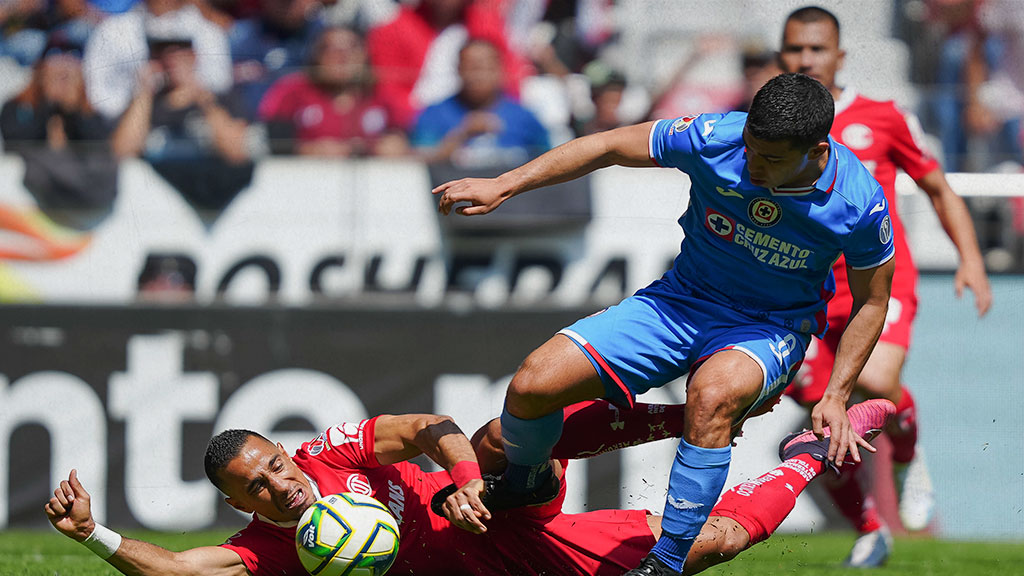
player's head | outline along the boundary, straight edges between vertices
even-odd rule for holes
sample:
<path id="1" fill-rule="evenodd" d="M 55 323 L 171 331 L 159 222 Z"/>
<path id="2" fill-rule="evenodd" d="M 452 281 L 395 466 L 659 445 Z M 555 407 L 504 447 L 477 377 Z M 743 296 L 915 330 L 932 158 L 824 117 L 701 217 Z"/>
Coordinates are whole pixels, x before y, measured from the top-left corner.
<path id="1" fill-rule="evenodd" d="M 817 178 L 817 163 L 829 148 L 827 139 L 834 117 L 834 104 L 831 94 L 821 83 L 806 75 L 789 73 L 777 76 L 766 83 L 756 94 L 751 104 L 743 134 L 751 183 L 757 186 L 769 188 L 799 183 L 805 177 Z"/>
<path id="2" fill-rule="evenodd" d="M 273 443 L 258 433 L 247 430 L 230 429 L 220 433 L 211 439 L 206 452 L 204 463 L 206 473 L 211 482 L 227 496 L 226 501 L 235 508 L 246 513 L 256 512 L 271 520 L 279 522 L 296 521 L 301 517 L 302 512 L 316 500 L 310 483 L 281 445 Z"/>
<path id="3" fill-rule="evenodd" d="M 780 65 L 785 72 L 799 72 L 811 76 L 831 90 L 835 87 L 835 78 L 844 61 L 845 51 L 840 49 L 840 24 L 835 15 L 826 9 L 815 6 L 808 6 L 792 12 L 787 18 L 784 28 L 779 55 Z"/>

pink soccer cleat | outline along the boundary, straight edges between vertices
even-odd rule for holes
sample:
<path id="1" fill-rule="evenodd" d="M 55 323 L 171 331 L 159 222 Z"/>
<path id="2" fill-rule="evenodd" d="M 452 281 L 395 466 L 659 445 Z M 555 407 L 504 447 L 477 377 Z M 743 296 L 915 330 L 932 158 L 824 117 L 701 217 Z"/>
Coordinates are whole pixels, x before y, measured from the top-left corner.
<path id="1" fill-rule="evenodd" d="M 870 441 L 876 437 L 883 429 L 888 419 L 896 413 L 896 407 L 891 401 L 883 399 L 872 399 L 852 406 L 847 412 L 849 419 L 854 430 L 865 440 Z M 823 431 L 826 438 L 819 440 L 810 429 L 799 433 L 790 434 L 780 442 L 780 459 L 784 461 L 799 454 L 809 454 L 816 460 L 826 462 L 829 446 L 830 429 L 826 426 Z M 844 461 L 849 464 L 853 461 Z M 829 466 L 835 469 L 834 465 Z"/>

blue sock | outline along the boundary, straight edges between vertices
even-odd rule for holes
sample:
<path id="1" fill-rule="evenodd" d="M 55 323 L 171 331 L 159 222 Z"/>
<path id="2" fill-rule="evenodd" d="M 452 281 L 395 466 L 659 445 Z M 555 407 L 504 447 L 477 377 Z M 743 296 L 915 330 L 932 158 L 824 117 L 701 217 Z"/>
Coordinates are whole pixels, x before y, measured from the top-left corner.
<path id="1" fill-rule="evenodd" d="M 662 521 L 662 534 L 652 551 L 657 558 L 670 567 L 681 572 L 688 552 L 724 487 L 731 457 L 731 447 L 709 449 L 693 446 L 681 439 L 670 475 L 667 500 Z"/>
<path id="2" fill-rule="evenodd" d="M 561 437 L 563 422 L 563 413 L 561 409 L 537 419 L 526 420 L 513 416 L 505 408 L 501 415 L 502 438 L 508 464 L 505 474 L 505 481 L 512 491 L 529 492 L 546 482 L 552 473 L 550 462 L 551 450 Z"/>

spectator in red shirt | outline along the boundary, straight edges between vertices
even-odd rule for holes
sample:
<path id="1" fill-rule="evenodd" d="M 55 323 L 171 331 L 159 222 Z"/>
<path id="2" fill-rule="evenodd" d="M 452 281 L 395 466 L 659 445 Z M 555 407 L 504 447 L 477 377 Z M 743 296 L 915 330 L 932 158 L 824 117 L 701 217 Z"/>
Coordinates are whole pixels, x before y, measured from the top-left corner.
<path id="1" fill-rule="evenodd" d="M 274 152 L 337 157 L 372 155 L 400 155 L 408 150 L 407 140 L 398 128 L 394 115 L 374 92 L 363 42 L 357 33 L 344 27 L 327 28 L 319 37 L 314 45 L 311 64 L 306 70 L 283 77 L 272 86 L 260 103 L 259 116 L 268 126 Z"/>

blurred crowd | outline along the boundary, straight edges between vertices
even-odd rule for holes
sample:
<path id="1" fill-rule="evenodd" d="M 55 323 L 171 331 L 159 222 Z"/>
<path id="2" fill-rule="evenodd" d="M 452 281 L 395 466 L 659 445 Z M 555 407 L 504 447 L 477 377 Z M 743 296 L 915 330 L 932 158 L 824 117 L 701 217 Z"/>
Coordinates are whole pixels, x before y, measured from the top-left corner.
<path id="1" fill-rule="evenodd" d="M 608 0 L 7 0 L 0 4 L 0 130 L 4 151 L 24 158 L 25 184 L 43 211 L 56 222 L 82 231 L 96 225 L 110 209 L 117 189 L 119 159 L 143 158 L 200 212 L 214 215 L 250 183 L 256 162 L 268 155 L 303 155 L 325 157 L 410 156 L 466 168 L 515 165 L 573 137 L 647 119 L 745 108 L 756 89 L 777 72 L 774 33 L 748 39 L 719 33 L 693 35 L 667 74 L 641 77 L 622 46 L 621 2 Z M 892 35 L 911 48 L 911 81 L 920 94 L 917 109 L 948 171 L 1020 171 L 1020 118 L 1024 113 L 1024 3 L 1017 0 L 913 0 L 894 4 Z"/>

